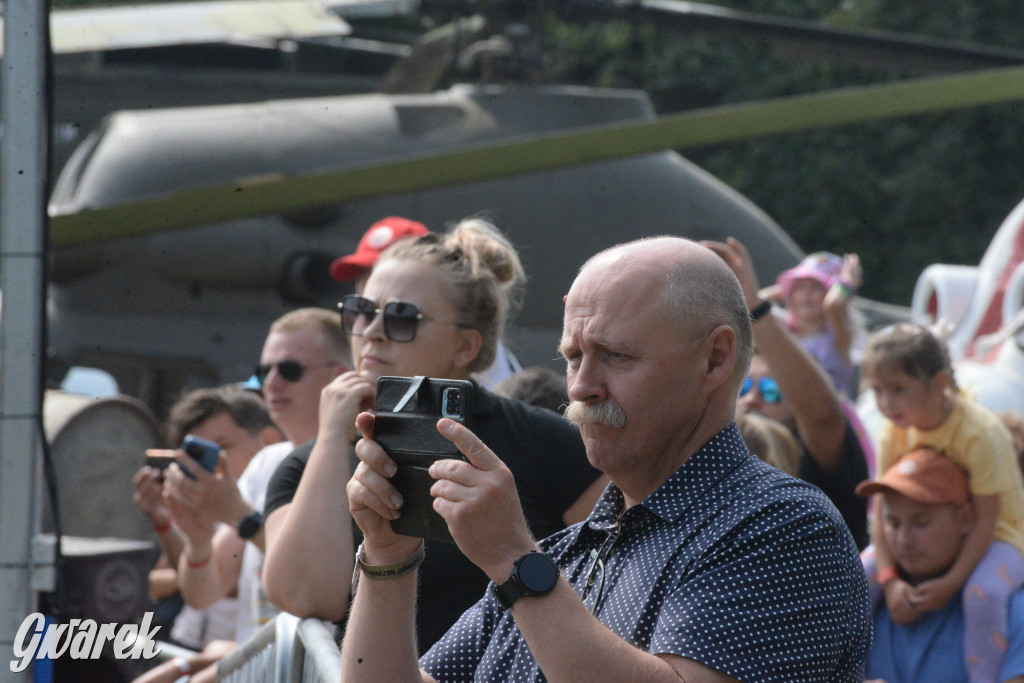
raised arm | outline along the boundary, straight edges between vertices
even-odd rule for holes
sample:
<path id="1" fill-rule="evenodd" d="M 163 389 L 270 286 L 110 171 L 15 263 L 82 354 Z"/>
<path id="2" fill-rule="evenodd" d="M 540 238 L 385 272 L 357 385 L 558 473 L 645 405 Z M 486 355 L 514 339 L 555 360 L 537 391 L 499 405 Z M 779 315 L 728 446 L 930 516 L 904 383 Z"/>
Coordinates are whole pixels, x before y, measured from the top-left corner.
<path id="1" fill-rule="evenodd" d="M 840 278 L 840 282 L 832 286 L 826 295 L 823 303 L 825 315 L 833 334 L 834 343 L 846 363 L 850 363 L 850 349 L 853 338 L 854 330 L 850 327 L 849 312 L 849 301 L 862 283 L 862 268 L 857 254 L 844 254 Z"/>
<path id="2" fill-rule="evenodd" d="M 840 451 L 846 430 L 845 417 L 833 384 L 823 369 L 774 315 L 766 315 L 753 325 L 755 347 L 767 362 L 782 394 L 788 403 L 800 435 L 810 454 L 824 471 L 832 471 L 839 465 Z M 758 285 L 752 262 L 746 249 L 737 239 L 729 238 L 725 243 L 708 241 L 701 243 L 719 254 L 737 276 L 742 287 L 748 307 L 752 309 L 761 303 L 758 294 Z"/>
<path id="3" fill-rule="evenodd" d="M 346 682 L 373 681 L 415 682 L 433 680 L 418 666 L 415 624 L 417 571 L 413 568 L 401 576 L 385 580 L 360 577 L 348 621 L 342 649 L 342 680 Z M 357 426 L 366 437 L 355 446 L 360 463 L 346 487 L 351 514 L 364 534 L 361 561 L 371 566 L 409 567 L 422 543 L 419 539 L 396 535 L 391 531 L 390 520 L 398 516 L 397 492 L 386 480 L 395 464 L 372 439 L 373 417 L 365 413 L 358 416 Z"/>
<path id="4" fill-rule="evenodd" d="M 355 419 L 361 409 L 371 408 L 376 386 L 365 376 L 357 372 L 347 372 L 337 378 L 322 391 L 319 412 L 319 430 L 316 441 L 291 502 L 274 510 L 265 521 L 267 551 L 263 574 L 263 586 L 269 600 L 281 609 L 301 617 L 312 616 L 333 621 L 343 619 L 348 608 L 354 552 L 346 487 L 350 474 L 349 456 L 357 435 Z"/>

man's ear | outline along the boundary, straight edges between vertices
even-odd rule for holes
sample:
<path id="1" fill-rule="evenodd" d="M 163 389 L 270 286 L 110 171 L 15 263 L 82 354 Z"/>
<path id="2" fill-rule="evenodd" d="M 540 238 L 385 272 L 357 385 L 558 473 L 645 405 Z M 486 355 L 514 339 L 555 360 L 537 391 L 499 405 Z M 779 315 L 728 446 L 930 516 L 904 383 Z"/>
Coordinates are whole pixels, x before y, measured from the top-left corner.
<path id="1" fill-rule="evenodd" d="M 285 439 L 281 431 L 275 426 L 266 426 L 260 431 L 259 436 L 260 442 L 265 446 L 283 442 Z"/>
<path id="2" fill-rule="evenodd" d="M 482 335 L 479 330 L 471 328 L 459 329 L 459 341 L 453 363 L 457 368 L 464 368 L 470 365 L 476 358 L 479 354 L 482 344 Z"/>
<path id="3" fill-rule="evenodd" d="M 706 355 L 705 384 L 706 393 L 711 393 L 729 380 L 736 362 L 737 346 L 737 338 L 734 330 L 727 325 L 720 325 L 711 332 L 705 342 Z"/>

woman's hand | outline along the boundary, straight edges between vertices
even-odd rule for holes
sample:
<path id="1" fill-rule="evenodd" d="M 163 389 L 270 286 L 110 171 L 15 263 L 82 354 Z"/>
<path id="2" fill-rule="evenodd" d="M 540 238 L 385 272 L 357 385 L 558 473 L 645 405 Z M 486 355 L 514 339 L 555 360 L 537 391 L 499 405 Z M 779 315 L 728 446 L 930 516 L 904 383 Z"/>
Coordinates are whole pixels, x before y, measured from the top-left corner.
<path id="1" fill-rule="evenodd" d="M 356 371 L 350 371 L 338 376 L 322 390 L 319 406 L 319 424 L 318 439 L 347 445 L 353 443 L 359 435 L 356 426 L 356 419 L 359 414 L 373 409 L 376 396 L 376 383 L 368 374 Z"/>

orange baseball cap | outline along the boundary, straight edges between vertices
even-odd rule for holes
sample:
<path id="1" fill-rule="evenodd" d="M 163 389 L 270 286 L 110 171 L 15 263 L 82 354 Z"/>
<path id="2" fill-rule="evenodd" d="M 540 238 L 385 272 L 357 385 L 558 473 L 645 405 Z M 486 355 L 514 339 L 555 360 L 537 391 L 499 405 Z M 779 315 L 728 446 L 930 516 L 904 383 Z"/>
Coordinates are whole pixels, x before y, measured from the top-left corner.
<path id="1" fill-rule="evenodd" d="M 331 264 L 330 271 L 332 277 L 339 282 L 351 281 L 372 267 L 382 251 L 395 242 L 403 238 L 421 236 L 429 233 L 428 228 L 420 222 L 396 216 L 389 216 L 373 224 L 362 237 L 354 253 L 337 259 Z"/>
<path id="2" fill-rule="evenodd" d="M 967 503 L 971 497 L 967 475 L 964 470 L 948 458 L 931 448 L 919 448 L 904 455 L 886 471 L 880 479 L 861 482 L 855 489 L 857 494 L 866 497 L 884 491 L 895 491 L 917 502 L 927 504 L 949 504 L 962 505 Z"/>

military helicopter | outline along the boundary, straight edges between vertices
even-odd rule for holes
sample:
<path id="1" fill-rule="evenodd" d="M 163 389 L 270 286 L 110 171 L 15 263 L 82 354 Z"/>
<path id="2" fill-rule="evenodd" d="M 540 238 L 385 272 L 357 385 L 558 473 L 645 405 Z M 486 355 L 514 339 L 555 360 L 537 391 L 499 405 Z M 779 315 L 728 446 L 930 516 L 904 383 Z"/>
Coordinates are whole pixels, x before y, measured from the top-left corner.
<path id="1" fill-rule="evenodd" d="M 605 246 L 656 231 L 716 239 L 731 233 L 749 244 L 765 281 L 798 260 L 802 252 L 767 214 L 677 153 L 706 113 L 704 144 L 757 133 L 756 119 L 776 128 L 824 125 L 844 119 L 843 105 L 831 101 L 813 121 L 814 103 L 793 101 L 770 116 L 764 102 L 747 111 L 728 110 L 658 118 L 644 93 L 528 84 L 541 42 L 530 3 L 424 2 L 352 2 L 327 5 L 340 19 L 336 35 L 310 45 L 305 35 L 288 38 L 295 63 L 307 48 L 339 54 L 369 53 L 389 66 L 340 95 L 113 112 L 89 134 L 64 166 L 52 193 L 51 339 L 53 356 L 64 364 L 99 366 L 114 375 L 123 392 L 139 397 L 159 414 L 180 389 L 247 377 L 268 323 L 287 307 L 333 304 L 341 291 L 327 276 L 327 263 L 352 249 L 365 228 L 384 215 L 408 215 L 436 228 L 473 214 L 486 213 L 521 247 L 530 282 L 521 312 L 509 333 L 509 344 L 525 364 L 550 362 L 559 323 L 559 299 L 572 277 L 578 261 Z M 910 70 L 933 72 L 1024 63 L 1024 53 L 878 34 L 858 34 L 687 3 L 643 1 L 635 3 L 575 1 L 549 8 L 574 22 L 626 17 L 679 29 L 763 35 L 784 45 L 841 45 L 833 59 L 878 60 L 900 48 Z M 468 9 L 451 23 L 419 37 L 412 46 L 368 47 L 345 21 L 373 12 L 412 15 L 447 8 Z M 158 57 L 136 50 L 109 61 L 152 60 Z M 864 303 L 869 309 L 891 316 L 893 311 Z M 174 66 L 161 78 L 173 82 Z"/>

